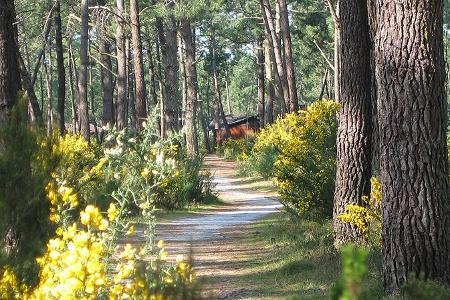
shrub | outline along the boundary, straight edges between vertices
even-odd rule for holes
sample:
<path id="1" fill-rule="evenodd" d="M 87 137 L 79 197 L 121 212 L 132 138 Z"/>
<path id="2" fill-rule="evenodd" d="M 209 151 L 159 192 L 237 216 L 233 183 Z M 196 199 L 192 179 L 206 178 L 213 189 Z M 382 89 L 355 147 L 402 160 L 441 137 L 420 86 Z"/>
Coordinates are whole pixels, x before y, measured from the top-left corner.
<path id="1" fill-rule="evenodd" d="M 362 283 L 364 278 L 368 272 L 367 262 L 368 252 L 364 249 L 356 247 L 355 245 L 349 244 L 342 249 L 342 266 L 343 268 L 342 277 L 335 285 L 332 290 L 332 300 L 358 300 L 362 292 Z"/>
<path id="2" fill-rule="evenodd" d="M 363 196 L 362 201 L 367 205 L 361 206 L 352 204 L 346 205 L 346 212 L 337 217 L 344 222 L 351 223 L 357 227 L 365 237 L 368 242 L 373 245 L 381 246 L 382 217 L 381 204 L 382 198 L 381 185 L 375 177 L 371 178 L 371 191 L 370 198 L 367 196 Z"/>
<path id="3" fill-rule="evenodd" d="M 235 139 L 226 139 L 221 145 L 217 147 L 217 154 L 222 157 L 226 159 L 233 160 L 238 160 L 247 157 L 250 153 L 255 141 L 254 137 L 248 136 L 250 137 L 233 140 Z"/>
<path id="4" fill-rule="evenodd" d="M 423 300 L 433 299 L 434 300 L 439 300 L 450 299 L 450 289 L 449 287 L 430 280 L 425 280 L 412 274 L 408 278 L 407 282 L 402 286 L 401 291 L 406 299 Z"/>
<path id="5" fill-rule="evenodd" d="M 299 214 L 315 211 L 328 216 L 332 214 L 332 204 L 334 190 L 336 151 L 336 133 L 337 127 L 336 114 L 339 106 L 336 102 L 323 100 L 310 105 L 306 111 L 288 114 L 283 118 L 279 118 L 275 123 L 262 129 L 258 136 L 251 156 L 255 158 L 266 151 L 277 158 L 270 173 L 274 176 L 279 191 L 281 202 L 292 212 Z M 278 156 L 272 153 L 277 151 Z"/>
<path id="6" fill-rule="evenodd" d="M 272 146 L 262 147 L 259 151 L 252 152 L 252 154 L 247 157 L 244 157 L 240 162 L 239 167 L 238 174 L 244 176 L 261 176 L 264 178 L 268 178 L 273 176 L 274 165 L 278 158 L 279 152 L 276 147 Z"/>

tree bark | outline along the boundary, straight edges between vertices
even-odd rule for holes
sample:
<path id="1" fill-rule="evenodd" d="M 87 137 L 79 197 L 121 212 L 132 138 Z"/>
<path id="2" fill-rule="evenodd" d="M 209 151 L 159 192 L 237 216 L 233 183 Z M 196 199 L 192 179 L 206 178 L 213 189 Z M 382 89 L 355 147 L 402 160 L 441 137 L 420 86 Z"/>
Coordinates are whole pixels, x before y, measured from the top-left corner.
<path id="1" fill-rule="evenodd" d="M 265 118 L 265 74 L 264 70 L 265 66 L 264 49 L 264 39 L 260 38 L 258 42 L 257 49 L 257 76 L 258 98 L 258 103 L 257 108 L 259 119 L 261 129 L 264 126 Z"/>
<path id="2" fill-rule="evenodd" d="M 435 1 L 428 0 L 392 1 L 382 0 L 376 2 L 376 16 L 377 27 L 375 39 L 375 52 L 377 87 L 378 91 L 377 103 L 380 139 L 380 148 L 383 224 L 383 253 L 384 259 L 383 270 L 386 293 L 396 293 L 406 280 L 409 273 L 423 274 L 426 278 L 448 283 L 450 277 L 449 234 L 449 194 L 446 132 L 447 128 L 447 108 L 445 89 L 445 68 L 443 46 L 443 4 L 441 0 Z"/>
<path id="3" fill-rule="evenodd" d="M 289 108 L 290 112 L 297 112 L 299 107 L 298 103 L 298 99 L 294 66 L 293 62 L 292 47 L 288 13 L 287 4 L 286 0 L 278 0 L 280 8 L 280 21 L 285 57 L 287 82 L 289 90 Z"/>
<path id="4" fill-rule="evenodd" d="M 135 78 L 135 103 L 137 122 L 137 128 L 140 132 L 143 128 L 143 124 L 147 119 L 147 99 L 144 75 L 144 68 L 142 50 L 141 32 L 140 25 L 138 0 L 130 0 L 130 9 L 131 25 L 133 52 L 134 72 Z"/>
<path id="5" fill-rule="evenodd" d="M 56 0 L 55 5 L 56 5 L 55 12 L 55 20 L 54 18 L 55 26 L 55 35 L 56 51 L 56 55 L 58 75 L 58 100 L 57 104 L 59 132 L 63 135 L 65 132 L 65 118 L 64 114 L 65 108 L 65 95 L 66 91 L 65 80 L 66 82 L 65 75 L 63 47 L 62 26 L 61 15 L 60 0 Z"/>
<path id="6" fill-rule="evenodd" d="M 81 133 L 86 141 L 90 141 L 90 128 L 89 123 L 88 100 L 87 80 L 89 60 L 88 55 L 88 25 L 89 19 L 88 4 L 88 0 L 82 0 L 81 5 L 81 22 L 80 45 L 80 65 L 78 83 L 79 96 L 78 105 L 78 113 L 79 117 L 80 129 Z"/>
<path id="7" fill-rule="evenodd" d="M 180 31 L 184 46 L 184 55 L 186 83 L 186 104 L 185 108 L 184 131 L 186 138 L 187 153 L 191 155 L 198 155 L 198 144 L 196 130 L 197 103 L 196 78 L 194 66 L 195 59 L 195 55 L 191 25 L 188 20 L 181 20 L 180 27 Z"/>
<path id="8" fill-rule="evenodd" d="M 335 238 L 335 246 L 338 247 L 348 242 L 360 242 L 364 240 L 362 233 L 352 224 L 339 220 L 338 216 L 344 213 L 348 204 L 356 204 L 364 206 L 361 197 L 370 195 L 371 161 L 371 134 L 372 130 L 371 107 L 371 92 L 370 43 L 368 17 L 366 3 L 356 0 L 348 0 L 341 3 L 340 27 L 340 39 L 342 43 L 340 49 L 339 58 L 341 65 L 339 76 L 340 101 L 339 122 L 337 136 L 337 168 L 335 188 L 333 218 Z"/>
<path id="9" fill-rule="evenodd" d="M 53 131 L 53 78 L 52 73 L 53 69 L 52 64 L 52 57 L 51 44 L 52 40 L 50 39 L 49 38 L 48 51 L 48 61 L 46 60 L 45 51 L 43 56 L 44 62 L 44 70 L 46 79 L 47 97 L 48 102 L 47 103 L 47 135 L 51 135 Z"/>
<path id="10" fill-rule="evenodd" d="M 16 38 L 14 34 L 15 30 L 14 25 L 16 17 L 15 16 L 15 9 L 13 1 L 4 0 L 0 0 L 0 126 L 7 122 L 10 109 L 16 104 L 18 92 L 21 88 L 20 74 L 18 68 L 19 64 L 18 58 L 19 50 L 17 44 Z M 3 141 L 0 140 L 0 151 L 3 147 Z"/>
<path id="11" fill-rule="evenodd" d="M 137 131 L 137 119 L 136 110 L 135 103 L 136 105 L 135 98 L 135 91 L 134 72 L 132 60 L 131 46 L 130 39 L 126 38 L 126 50 L 127 72 L 127 86 L 128 88 L 127 93 L 127 97 L 128 101 L 127 103 L 126 118 L 130 120 L 130 126 L 133 130 Z"/>
<path id="12" fill-rule="evenodd" d="M 124 0 L 116 0 L 117 8 L 117 16 L 116 43 L 117 67 L 117 90 L 116 111 L 117 115 L 116 120 L 117 129 L 121 130 L 127 127 L 127 119 L 126 115 L 127 105 L 127 72 L 126 53 L 125 49 L 124 26 Z"/>
<path id="13" fill-rule="evenodd" d="M 177 102 L 178 81 L 177 78 L 177 49 L 176 26 L 175 21 L 173 16 L 170 16 L 166 24 L 166 30 L 164 30 L 164 26 L 161 20 L 157 18 L 157 25 L 161 50 L 161 53 L 165 77 L 164 84 L 164 98 L 163 102 L 164 118 L 164 130 L 162 133 L 163 137 L 167 137 L 172 135 L 176 132 L 177 128 L 176 110 Z"/>
<path id="14" fill-rule="evenodd" d="M 264 46 L 265 68 L 265 74 L 266 74 L 265 78 L 267 89 L 267 93 L 266 97 L 267 99 L 265 107 L 265 124 L 269 124 L 273 123 L 274 119 L 274 102 L 275 96 L 274 79 L 272 69 L 273 71 L 273 66 L 271 58 L 271 49 L 267 39 L 267 37 L 263 44 Z"/>
<path id="15" fill-rule="evenodd" d="M 270 4 L 268 0 L 260 0 L 260 5 L 265 26 L 266 35 L 270 45 L 273 48 L 276 68 L 276 75 L 280 84 L 280 89 L 282 111 L 283 113 L 288 112 L 289 106 L 289 89 L 286 76 L 285 70 L 283 66 L 283 62 L 280 43 L 275 30 L 273 22 L 273 16 Z"/>

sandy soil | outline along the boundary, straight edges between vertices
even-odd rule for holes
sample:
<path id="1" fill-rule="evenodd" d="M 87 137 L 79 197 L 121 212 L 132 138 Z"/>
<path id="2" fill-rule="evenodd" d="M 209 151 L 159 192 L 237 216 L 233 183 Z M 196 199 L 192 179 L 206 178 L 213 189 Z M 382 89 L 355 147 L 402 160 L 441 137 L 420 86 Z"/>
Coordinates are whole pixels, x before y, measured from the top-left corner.
<path id="1" fill-rule="evenodd" d="M 248 272 L 248 267 L 258 256 L 263 254 L 266 249 L 250 246 L 242 241 L 250 235 L 255 234 L 249 226 L 258 219 L 280 210 L 281 206 L 274 194 L 257 192 L 250 188 L 249 182 L 232 176 L 236 168 L 236 163 L 228 162 L 215 156 L 210 156 L 205 159 L 205 168 L 213 172 L 218 194 L 225 204 L 214 208 L 205 213 L 197 214 L 158 224 L 156 230 L 158 239 L 166 240 L 166 248 L 173 257 L 179 254 L 188 255 L 192 253 L 195 269 L 199 280 L 204 282 L 202 288 L 207 299 L 255 299 L 266 298 L 261 295 L 256 295 L 249 286 L 244 286 L 238 278 Z"/>

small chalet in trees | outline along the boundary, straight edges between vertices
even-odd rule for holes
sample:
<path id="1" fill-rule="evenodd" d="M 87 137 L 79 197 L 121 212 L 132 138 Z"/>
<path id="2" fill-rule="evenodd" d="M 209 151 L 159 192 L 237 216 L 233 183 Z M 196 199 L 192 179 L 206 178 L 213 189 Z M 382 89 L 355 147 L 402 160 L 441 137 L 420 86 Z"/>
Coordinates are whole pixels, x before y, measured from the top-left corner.
<path id="1" fill-rule="evenodd" d="M 209 130 L 213 132 L 215 138 L 217 143 L 220 144 L 226 139 L 230 138 L 233 139 L 237 139 L 244 138 L 249 135 L 254 135 L 260 128 L 260 124 L 258 116 L 242 117 L 234 117 L 228 114 L 226 117 L 229 128 L 229 132 L 228 134 L 222 121 L 220 124 L 220 128 L 216 129 L 214 125 L 214 121 L 211 121 L 208 127 Z"/>

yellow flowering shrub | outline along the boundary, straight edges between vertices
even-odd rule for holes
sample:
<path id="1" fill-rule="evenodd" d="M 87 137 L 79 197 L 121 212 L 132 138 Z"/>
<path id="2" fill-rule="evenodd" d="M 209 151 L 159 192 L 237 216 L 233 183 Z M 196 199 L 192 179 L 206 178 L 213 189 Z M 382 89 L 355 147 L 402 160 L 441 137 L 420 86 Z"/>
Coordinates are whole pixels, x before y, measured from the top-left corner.
<path id="1" fill-rule="evenodd" d="M 278 155 L 269 155 L 274 158 L 271 174 L 274 178 L 277 185 L 282 203 L 290 210 L 298 214 L 314 211 L 327 215 L 331 215 L 334 186 L 336 151 L 336 133 L 337 127 L 336 114 L 338 110 L 338 104 L 330 100 L 322 100 L 311 104 L 306 110 L 288 114 L 262 129 L 258 136 L 252 153 L 252 157 L 257 157 L 262 153 L 275 151 Z"/>
<path id="2" fill-rule="evenodd" d="M 37 284 L 33 286 L 22 285 L 10 266 L 1 267 L 0 290 L 0 299 L 95 299 L 99 298 L 124 299 L 196 299 L 196 281 L 191 265 L 182 258 L 178 258 L 175 266 L 167 266 L 166 259 L 168 255 L 161 240 L 158 244 L 159 252 L 150 261 L 146 261 L 149 254 L 144 247 L 138 250 L 129 244 L 110 247 L 111 237 L 116 226 L 122 221 L 120 208 L 112 202 L 106 212 L 101 212 L 99 208 L 93 205 L 86 206 L 80 213 L 78 220 L 70 225 L 65 224 L 62 217 L 49 217 L 58 227 L 56 231 L 56 236 L 48 241 L 45 253 L 37 259 L 40 270 Z M 60 182 L 54 181 L 47 186 L 48 199 L 56 215 L 66 215 L 64 210 L 70 210 L 78 206 L 77 196 L 72 189 Z M 111 263 L 115 265 L 114 272 L 109 272 Z M 114 262 L 109 259 L 114 252 L 116 257 Z M 132 226 L 127 226 L 129 231 Z"/>
<path id="3" fill-rule="evenodd" d="M 356 226 L 364 235 L 369 242 L 380 245 L 381 243 L 382 218 L 381 205 L 382 198 L 381 189 L 381 185 L 377 179 L 374 176 L 371 180 L 371 193 L 370 198 L 367 196 L 363 196 L 362 199 L 366 206 L 361 206 L 353 204 L 346 205 L 346 212 L 337 217 L 344 222 L 350 223 Z"/>
<path id="4" fill-rule="evenodd" d="M 235 160 L 239 160 L 247 158 L 250 154 L 255 141 L 255 136 L 248 136 L 250 137 L 233 140 L 235 139 L 226 139 L 222 144 L 217 147 L 216 152 L 218 155 L 226 159 Z"/>

